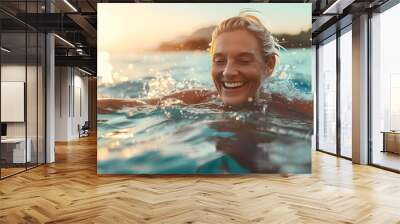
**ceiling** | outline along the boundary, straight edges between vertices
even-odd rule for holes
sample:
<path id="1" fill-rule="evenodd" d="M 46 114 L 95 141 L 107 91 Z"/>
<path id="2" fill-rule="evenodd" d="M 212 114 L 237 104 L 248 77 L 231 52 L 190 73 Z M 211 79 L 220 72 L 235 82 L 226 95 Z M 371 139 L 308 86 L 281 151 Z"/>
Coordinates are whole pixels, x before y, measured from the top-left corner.
<path id="1" fill-rule="evenodd" d="M 20 46 L 24 46 L 25 39 L 19 33 L 27 28 L 41 32 L 54 32 L 59 36 L 55 38 L 56 50 L 56 65 L 65 66 L 78 66 L 87 70 L 94 74 L 96 73 L 97 25 L 97 3 L 160 2 L 188 2 L 188 0 L 118 0 L 47 0 L 47 8 L 45 0 L 1 0 L 0 5 L 0 18 L 2 31 L 8 34 L 3 38 L 9 38 L 8 42 L 14 41 L 13 48 L 23 50 Z M 264 1 L 260 0 L 245 1 L 240 0 L 228 2 L 259 2 L 282 3 L 312 3 L 313 16 L 312 18 L 313 26 L 312 31 L 313 43 L 330 34 L 328 31 L 335 32 L 333 28 L 337 22 L 346 18 L 351 22 L 351 17 L 356 15 L 366 10 L 376 8 L 388 0 L 275 0 Z M 193 0 L 189 2 L 227 2 L 222 0 Z M 35 47 L 33 44 L 28 47 Z M 29 53 L 32 50 L 28 48 Z"/>

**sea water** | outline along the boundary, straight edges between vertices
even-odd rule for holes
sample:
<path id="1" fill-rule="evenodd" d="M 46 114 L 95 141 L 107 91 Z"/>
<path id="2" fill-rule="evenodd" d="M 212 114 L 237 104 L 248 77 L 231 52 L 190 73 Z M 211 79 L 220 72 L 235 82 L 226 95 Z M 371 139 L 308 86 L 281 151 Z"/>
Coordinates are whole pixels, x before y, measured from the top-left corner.
<path id="1" fill-rule="evenodd" d="M 288 117 L 269 111 L 268 105 L 255 110 L 245 109 L 236 111 L 223 109 L 219 100 L 215 98 L 207 102 L 188 106 L 170 99 L 157 106 L 147 105 L 123 109 L 110 114 L 98 114 L 98 173 L 103 174 L 190 174 L 253 173 L 311 173 L 311 147 L 312 121 L 295 117 Z M 122 56 L 113 58 L 113 66 L 120 69 L 112 82 L 105 82 L 99 73 L 98 88 L 98 98 L 132 99 L 161 97 L 176 92 L 192 89 L 215 90 L 210 73 L 210 56 L 204 52 L 153 52 L 134 56 Z M 281 53 L 280 62 L 273 76 L 265 81 L 262 91 L 281 94 L 287 97 L 289 101 L 294 100 L 312 101 L 311 82 L 311 49 L 291 49 Z"/>

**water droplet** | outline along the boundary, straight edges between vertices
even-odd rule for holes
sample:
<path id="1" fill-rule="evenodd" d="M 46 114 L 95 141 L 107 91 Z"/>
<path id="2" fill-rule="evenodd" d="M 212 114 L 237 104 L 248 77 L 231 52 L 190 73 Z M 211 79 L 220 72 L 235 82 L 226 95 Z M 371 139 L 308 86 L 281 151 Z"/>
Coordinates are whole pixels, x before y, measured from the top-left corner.
<path id="1" fill-rule="evenodd" d="M 135 114 L 131 111 L 130 110 L 127 114 L 128 119 L 129 118 L 133 116 Z"/>
<path id="2" fill-rule="evenodd" d="M 262 113 L 266 114 L 267 113 L 268 105 L 266 104 L 265 103 L 262 107 Z"/>
<path id="3" fill-rule="evenodd" d="M 171 113 L 167 112 L 163 113 L 165 114 L 166 118 L 170 119 L 171 117 Z"/>

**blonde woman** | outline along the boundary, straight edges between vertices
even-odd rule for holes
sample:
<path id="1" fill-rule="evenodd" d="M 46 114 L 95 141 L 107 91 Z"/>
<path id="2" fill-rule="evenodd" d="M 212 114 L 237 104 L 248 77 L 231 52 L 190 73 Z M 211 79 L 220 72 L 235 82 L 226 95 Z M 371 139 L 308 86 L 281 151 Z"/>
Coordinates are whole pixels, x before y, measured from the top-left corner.
<path id="1" fill-rule="evenodd" d="M 205 102 L 217 96 L 223 103 L 224 107 L 231 109 L 256 106 L 258 102 L 266 102 L 259 99 L 268 98 L 268 109 L 282 114 L 291 114 L 311 118 L 313 113 L 312 102 L 306 101 L 294 100 L 290 101 L 285 97 L 278 94 L 267 95 L 260 92 L 263 81 L 272 74 L 279 59 L 279 46 L 272 35 L 255 15 L 241 14 L 238 16 L 232 17 L 225 20 L 218 24 L 213 33 L 210 45 L 210 53 L 212 60 L 212 66 L 211 73 L 216 91 L 200 90 L 191 90 L 179 92 L 156 99 L 134 100 L 100 99 L 98 102 L 98 113 L 111 113 L 117 110 L 127 107 L 133 107 L 146 104 L 156 105 L 161 103 L 167 99 L 176 99 L 185 104 L 193 104 Z"/>

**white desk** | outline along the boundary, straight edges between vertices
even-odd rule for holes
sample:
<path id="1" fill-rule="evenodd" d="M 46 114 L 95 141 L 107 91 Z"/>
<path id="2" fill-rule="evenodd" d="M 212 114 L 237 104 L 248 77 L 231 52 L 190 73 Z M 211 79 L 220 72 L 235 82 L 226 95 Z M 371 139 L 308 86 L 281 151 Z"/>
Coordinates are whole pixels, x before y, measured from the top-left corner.
<path id="1" fill-rule="evenodd" d="M 30 138 L 26 139 L 28 143 L 26 149 L 26 155 L 25 152 L 25 138 L 2 138 L 1 141 L 2 147 L 10 145 L 13 145 L 13 158 L 12 162 L 15 163 L 20 163 L 31 162 L 31 146 L 32 142 Z M 27 161 L 24 160 L 27 159 Z"/>

